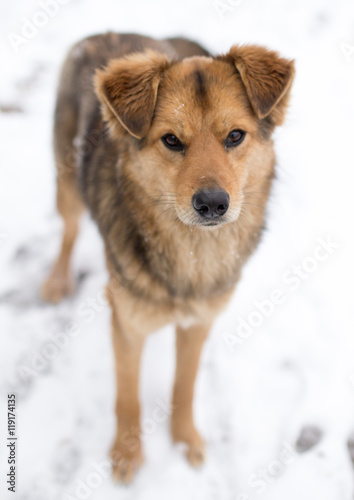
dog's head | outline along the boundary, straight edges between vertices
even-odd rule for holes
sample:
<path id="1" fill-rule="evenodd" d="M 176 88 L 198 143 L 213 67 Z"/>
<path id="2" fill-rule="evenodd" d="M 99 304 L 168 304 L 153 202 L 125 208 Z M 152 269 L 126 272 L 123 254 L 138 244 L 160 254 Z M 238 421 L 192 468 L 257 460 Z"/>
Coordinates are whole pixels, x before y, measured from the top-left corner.
<path id="1" fill-rule="evenodd" d="M 194 57 L 172 62 L 162 54 L 151 51 L 131 55 L 112 61 L 104 71 L 98 71 L 96 75 L 96 92 L 103 105 L 104 116 L 118 132 L 118 140 L 132 149 L 134 159 L 129 168 L 136 181 L 140 183 L 147 200 L 165 209 L 188 225 L 209 227 L 236 221 L 244 205 L 258 202 L 257 194 L 262 188 L 262 179 L 269 179 L 273 173 L 274 156 L 271 135 L 275 127 L 283 123 L 294 73 L 293 62 L 279 57 L 276 53 L 257 46 L 234 46 L 228 54 L 214 58 Z"/>

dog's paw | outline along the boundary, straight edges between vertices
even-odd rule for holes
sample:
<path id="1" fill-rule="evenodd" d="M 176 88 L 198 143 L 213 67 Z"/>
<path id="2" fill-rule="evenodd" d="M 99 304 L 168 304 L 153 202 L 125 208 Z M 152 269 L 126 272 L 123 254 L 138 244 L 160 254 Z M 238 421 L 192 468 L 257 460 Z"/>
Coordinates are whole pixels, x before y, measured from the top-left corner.
<path id="1" fill-rule="evenodd" d="M 112 449 L 110 455 L 112 463 L 113 480 L 118 483 L 129 484 L 134 477 L 137 471 L 143 463 L 143 456 L 142 451 L 140 445 L 136 450 L 132 451 L 120 446 L 115 444 Z"/>
<path id="2" fill-rule="evenodd" d="M 200 437 L 200 442 L 187 443 L 188 448 L 187 449 L 186 456 L 189 462 L 193 467 L 197 468 L 201 466 L 204 462 L 205 460 L 205 448 L 203 440 Z"/>
<path id="3" fill-rule="evenodd" d="M 205 457 L 205 447 L 204 442 L 202 438 L 196 429 L 192 427 L 188 429 L 184 428 L 172 427 L 172 435 L 174 443 L 182 443 L 184 448 L 186 457 L 190 464 L 194 467 L 200 467 L 204 463 Z"/>
<path id="4" fill-rule="evenodd" d="M 60 277 L 53 273 L 47 279 L 42 286 L 40 293 L 42 300 L 55 304 L 60 302 L 63 298 L 73 293 L 74 287 L 73 282 L 69 276 L 60 276 Z"/>

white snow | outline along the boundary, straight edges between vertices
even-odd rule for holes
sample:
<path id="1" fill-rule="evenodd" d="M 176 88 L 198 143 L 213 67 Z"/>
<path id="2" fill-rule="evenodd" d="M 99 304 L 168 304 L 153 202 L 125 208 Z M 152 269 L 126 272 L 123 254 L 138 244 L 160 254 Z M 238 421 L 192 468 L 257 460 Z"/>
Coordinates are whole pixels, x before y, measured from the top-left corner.
<path id="1" fill-rule="evenodd" d="M 0 113 L 0 263 L 1 267 L 0 300 L 1 347 L 0 468 L 1 499 L 17 497 L 22 500 L 103 499 L 278 500 L 350 500 L 353 496 L 353 469 L 346 443 L 354 430 L 353 223 L 354 6 L 350 0 L 248 1 L 181 0 L 176 3 L 153 0 L 81 0 L 61 1 L 46 20 L 43 9 L 50 1 L 20 0 L 0 5 L 2 72 L 0 87 L 0 105 L 20 107 L 22 112 Z M 100 295 L 107 278 L 100 239 L 89 218 L 84 221 L 72 268 L 79 282 L 76 295 L 56 307 L 40 303 L 38 289 L 53 261 L 60 241 L 61 222 L 55 211 L 55 178 L 51 149 L 52 116 L 56 83 L 61 61 L 70 45 L 84 36 L 108 30 L 145 33 L 157 37 L 185 34 L 203 43 L 215 53 L 226 52 L 233 43 L 260 43 L 296 59 L 297 74 L 287 125 L 276 133 L 278 176 L 270 203 L 268 227 L 260 247 L 245 269 L 233 301 L 215 324 L 204 350 L 198 378 L 195 403 L 196 421 L 208 444 L 206 465 L 196 472 L 188 466 L 179 447 L 172 446 L 168 429 L 168 406 L 174 370 L 173 331 L 169 327 L 149 338 L 144 356 L 141 389 L 146 462 L 130 487 L 115 486 L 106 470 L 107 453 L 114 435 L 114 379 L 109 312 Z M 14 390 L 18 394 L 18 479 L 16 495 L 6 490 L 6 397 Z M 294 444 L 305 426 L 315 426 L 324 434 L 318 444 L 305 453 L 296 453 Z M 8 39 L 8 33 L 20 34 L 34 20 L 42 26 L 15 52 Z M 163 406 L 167 418 L 158 423 L 154 420 L 154 408 Z M 268 317 L 256 312 L 268 300 Z M 332 249 L 323 250 L 326 240 L 334 242 Z M 305 278 L 293 277 L 299 270 Z M 220 6 L 228 11 L 220 17 Z M 245 326 L 245 320 L 258 326 Z"/>

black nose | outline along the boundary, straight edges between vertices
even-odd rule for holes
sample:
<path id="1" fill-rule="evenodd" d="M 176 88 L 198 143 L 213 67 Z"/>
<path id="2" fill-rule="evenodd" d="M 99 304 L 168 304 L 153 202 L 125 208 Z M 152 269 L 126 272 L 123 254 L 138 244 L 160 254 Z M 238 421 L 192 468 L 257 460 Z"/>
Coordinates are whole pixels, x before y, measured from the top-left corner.
<path id="1" fill-rule="evenodd" d="M 195 193 L 192 199 L 192 203 L 194 208 L 198 213 L 201 216 L 207 219 L 214 219 L 219 217 L 225 214 L 229 208 L 230 200 L 229 196 L 227 192 L 223 190 L 209 190 L 205 189 Z"/>

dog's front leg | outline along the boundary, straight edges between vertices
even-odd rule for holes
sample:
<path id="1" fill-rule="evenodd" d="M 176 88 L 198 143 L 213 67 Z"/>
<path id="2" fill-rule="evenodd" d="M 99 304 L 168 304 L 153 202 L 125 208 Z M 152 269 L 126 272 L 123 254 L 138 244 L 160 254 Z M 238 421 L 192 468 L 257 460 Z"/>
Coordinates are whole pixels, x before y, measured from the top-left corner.
<path id="1" fill-rule="evenodd" d="M 135 331 L 132 326 L 123 321 L 116 308 L 114 301 L 111 301 L 112 309 L 112 327 L 113 341 L 116 364 L 116 376 L 118 393 L 116 405 L 116 412 L 118 428 L 115 442 L 111 451 L 111 456 L 114 478 L 118 481 L 129 483 L 143 460 L 140 436 L 139 376 L 141 355 L 145 336 Z"/>
<path id="2" fill-rule="evenodd" d="M 211 326 L 209 325 L 195 325 L 185 329 L 177 326 L 176 335 L 176 371 L 173 395 L 172 418 L 172 436 L 175 442 L 183 442 L 187 444 L 187 458 L 192 465 L 197 466 L 203 462 L 204 458 L 204 442 L 195 427 L 193 416 L 193 406 L 194 384 L 197 372 L 201 350 L 205 339 Z"/>

